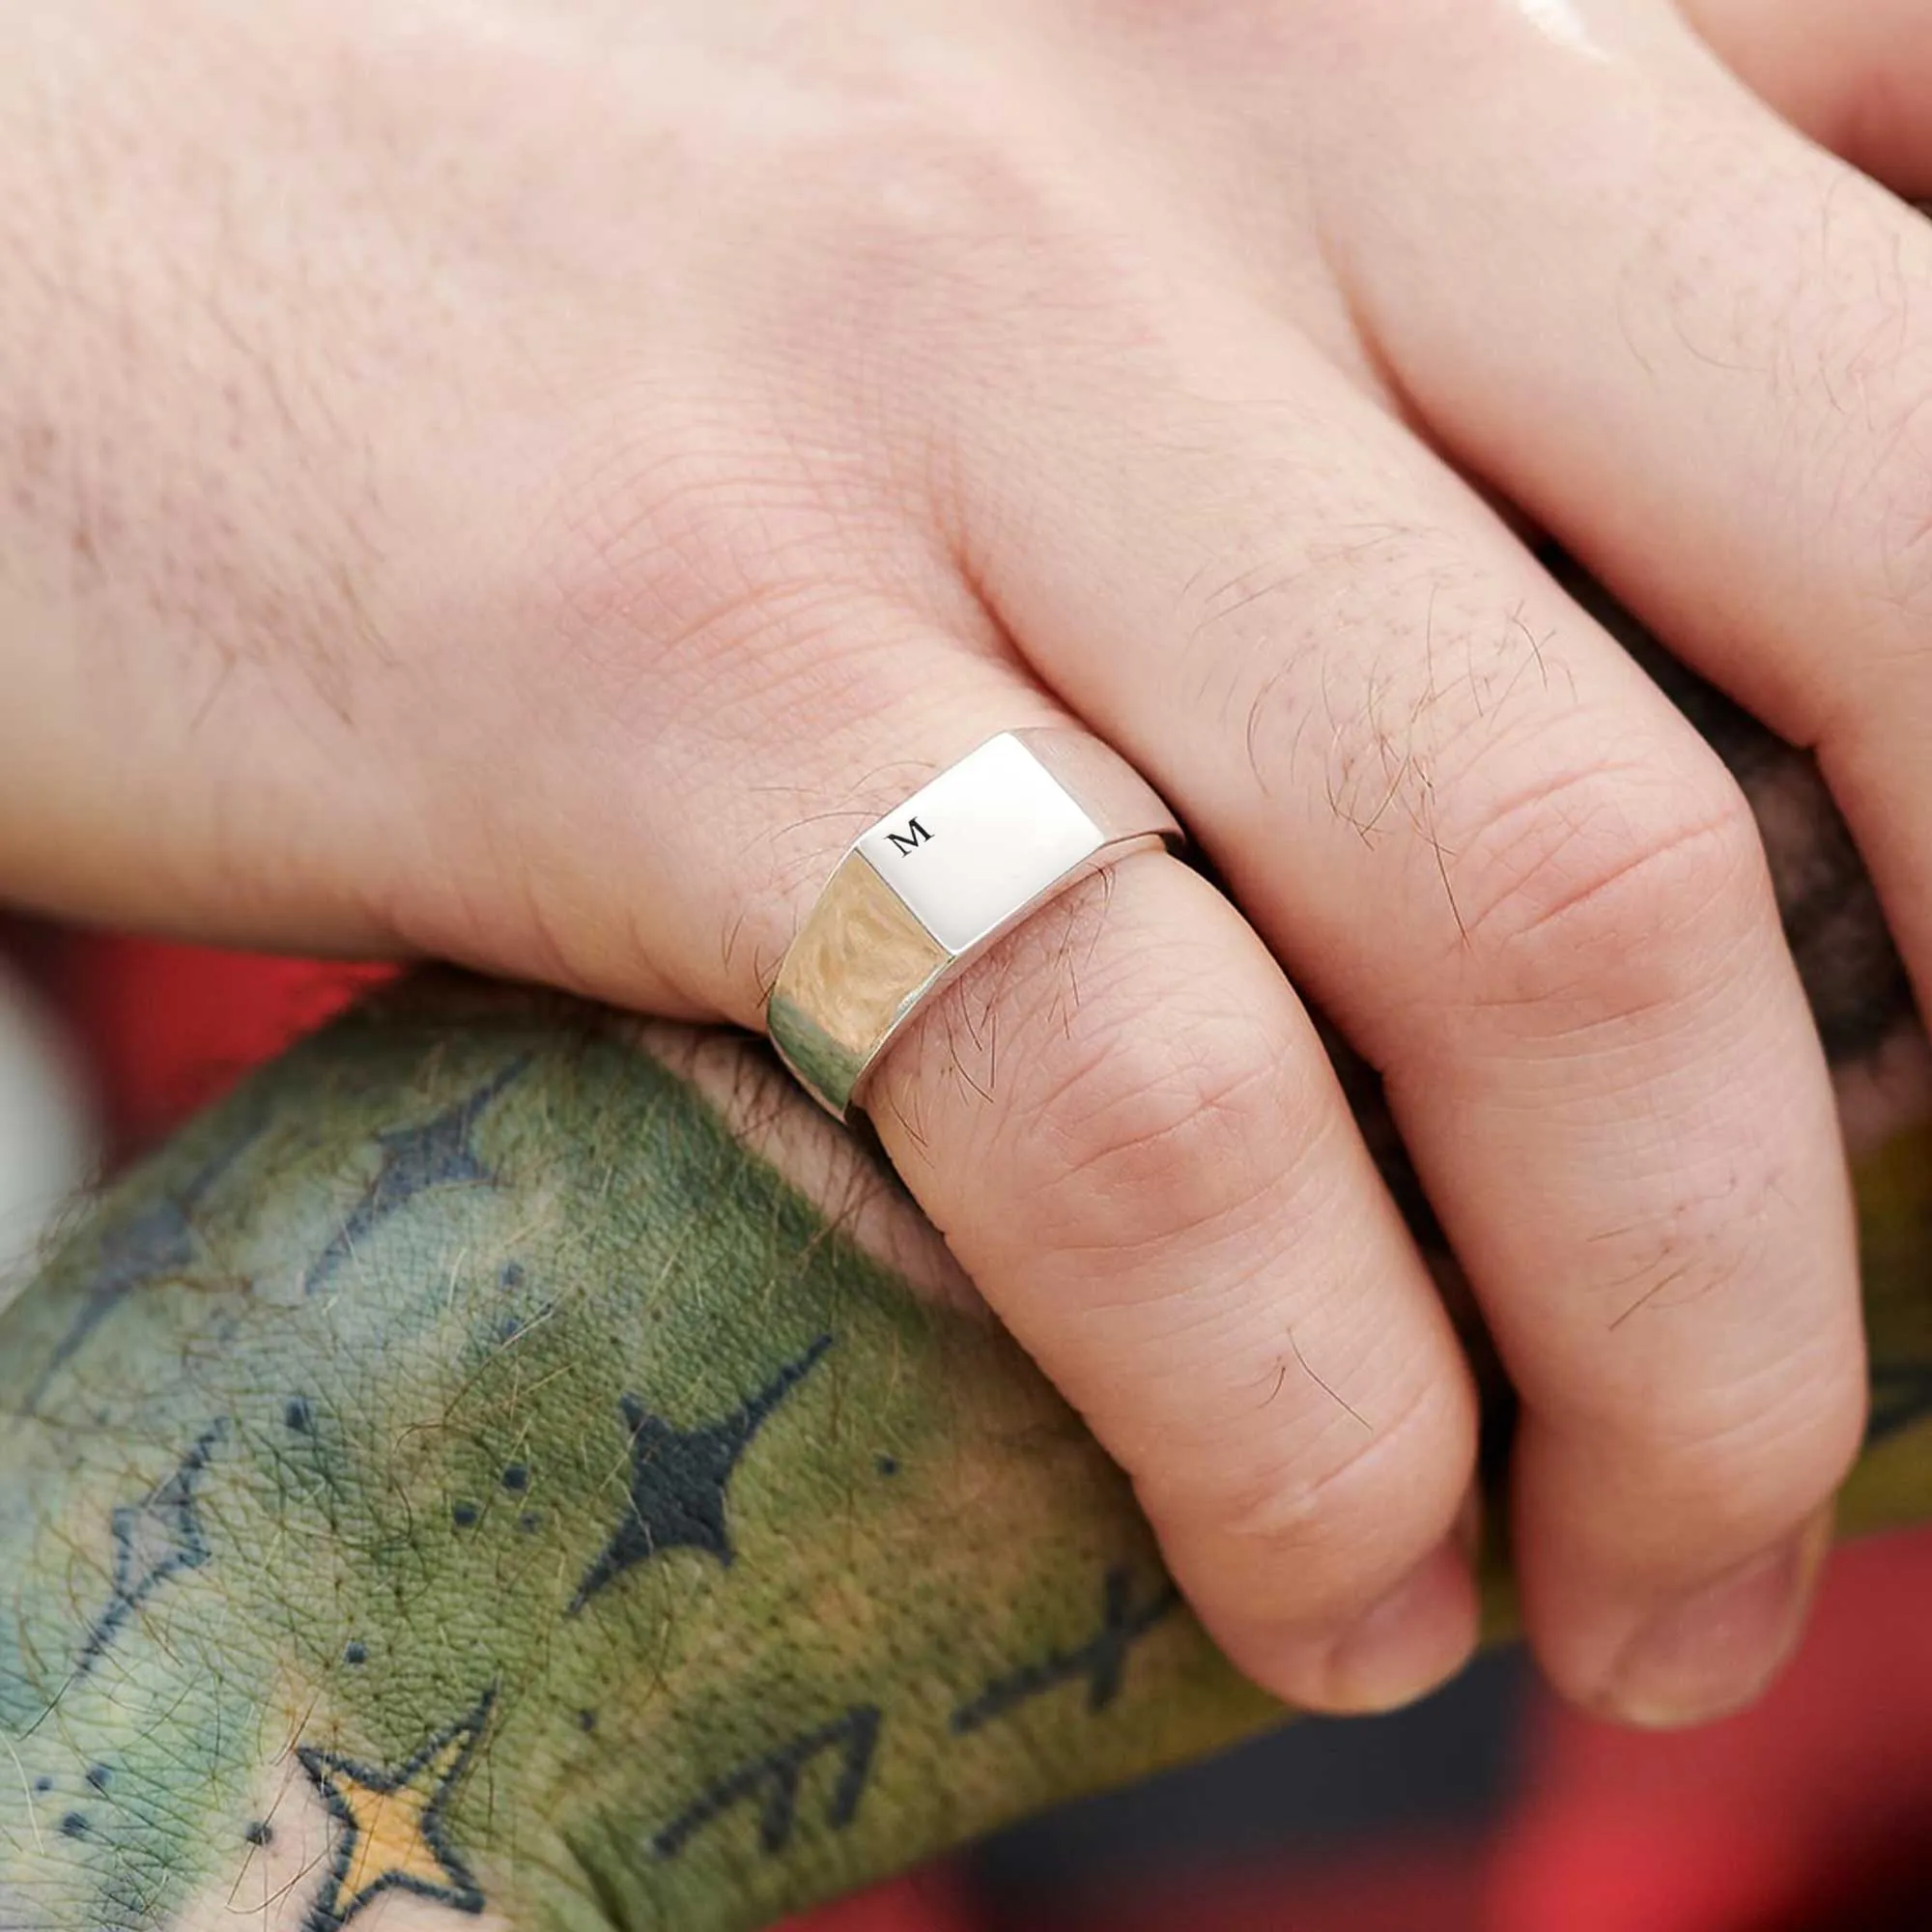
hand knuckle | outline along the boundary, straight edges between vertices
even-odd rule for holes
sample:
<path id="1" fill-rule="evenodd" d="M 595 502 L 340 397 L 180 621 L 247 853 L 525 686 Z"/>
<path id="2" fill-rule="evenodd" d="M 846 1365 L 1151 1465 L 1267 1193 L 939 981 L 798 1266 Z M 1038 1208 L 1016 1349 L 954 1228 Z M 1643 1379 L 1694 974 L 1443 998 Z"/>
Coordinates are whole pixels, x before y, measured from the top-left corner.
<path id="1" fill-rule="evenodd" d="M 1715 1384 L 1707 1375 L 1690 1387 L 1655 1387 L 1653 1400 L 1634 1408 L 1617 1433 L 1622 1454 L 1633 1466 L 1652 1468 L 1661 1492 L 1677 1494 L 1687 1509 L 1718 1513 L 1733 1525 L 1760 1525 L 1768 1535 L 1830 1495 L 1857 1455 L 1864 1432 L 1866 1408 L 1863 1381 L 1848 1362 L 1823 1359 L 1817 1350 L 1789 1350 L 1755 1375 Z"/>
<path id="2" fill-rule="evenodd" d="M 1099 328 L 1109 339 L 1143 325 L 1146 306 L 1130 300 L 1148 280 L 1141 253 L 1081 208 L 1065 155 L 1043 159 L 1035 134 L 1012 122 L 1010 105 L 970 79 L 902 93 L 810 147 L 790 175 L 811 184 L 809 205 L 794 217 L 812 245 L 778 249 L 776 300 L 751 325 L 762 355 L 847 412 L 857 404 L 895 445 L 904 445 L 927 414 L 933 384 L 950 370 L 976 383 L 996 373 L 1009 387 L 1017 378 L 1012 348 L 1022 330 L 1033 347 L 1061 338 L 1084 343 Z"/>
<path id="3" fill-rule="evenodd" d="M 642 404 L 618 424 L 561 453 L 551 511 L 536 523 L 534 573 L 552 616 L 551 634 L 574 645 L 598 640 L 644 658 L 653 674 L 727 628 L 755 629 L 739 621 L 758 611 L 783 577 L 782 560 L 813 519 L 808 495 L 789 462 L 738 426 L 693 410 L 658 410 Z"/>
<path id="4" fill-rule="evenodd" d="M 985 114 L 971 98 L 958 100 L 905 100 L 881 108 L 873 117 L 841 129 L 826 151 L 814 155 L 810 164 L 835 250 L 856 269 L 869 271 L 873 286 L 908 289 L 939 257 L 957 266 L 982 252 L 1008 254 L 1042 224 L 1046 203 L 1041 185 L 1017 146 L 991 138 L 975 126 Z"/>
<path id="5" fill-rule="evenodd" d="M 1313 1614 L 1332 1609 L 1413 1564 L 1446 1533 L 1468 1488 L 1476 1464 L 1473 1411 L 1453 1377 L 1416 1380 L 1390 1418 L 1367 1429 L 1359 1416 L 1337 1409 L 1313 1437 L 1297 1438 L 1290 1460 L 1227 1443 L 1170 1464 L 1160 1475 L 1136 1474 L 1137 1492 L 1156 1523 L 1187 1523 L 1195 1537 L 1205 1530 L 1224 1551 L 1248 1548 L 1274 1558 L 1293 1555 L 1303 1565 L 1304 1608 Z"/>
<path id="6" fill-rule="evenodd" d="M 526 546 L 496 584 L 497 608 L 513 611 L 517 633 L 563 681 L 563 691 L 620 725 L 639 749 L 666 735 L 703 736 L 726 756 L 796 737 L 799 718 L 863 717 L 887 672 L 889 689 L 903 686 L 913 674 L 897 665 L 909 640 L 930 629 L 908 596 L 887 588 L 919 542 L 909 524 L 888 521 L 785 452 L 765 430 L 698 409 L 643 408 L 559 455 Z"/>
<path id="7" fill-rule="evenodd" d="M 1279 1187 L 1282 1166 L 1296 1166 L 1294 1109 L 1285 1106 L 1278 1064 L 1254 1027 L 1236 1016 L 1202 1018 L 1170 1011 L 1157 1029 L 1146 1024 L 1147 1009 L 1136 1002 L 1131 1013 L 1070 1040 L 1041 1093 L 1033 1136 L 1043 1187 L 1051 1187 L 1065 1233 L 1120 1253 L 1222 1225 L 1250 1211 Z"/>
<path id="8" fill-rule="evenodd" d="M 1712 761 L 1695 773 L 1594 762 L 1544 779 L 1481 816 L 1471 837 L 1459 842 L 1451 871 L 1462 943 L 1509 1003 L 1594 994 L 1624 1009 L 1685 996 L 1707 976 L 1724 949 L 1772 914 L 1761 841 L 1747 798 L 1732 779 Z"/>

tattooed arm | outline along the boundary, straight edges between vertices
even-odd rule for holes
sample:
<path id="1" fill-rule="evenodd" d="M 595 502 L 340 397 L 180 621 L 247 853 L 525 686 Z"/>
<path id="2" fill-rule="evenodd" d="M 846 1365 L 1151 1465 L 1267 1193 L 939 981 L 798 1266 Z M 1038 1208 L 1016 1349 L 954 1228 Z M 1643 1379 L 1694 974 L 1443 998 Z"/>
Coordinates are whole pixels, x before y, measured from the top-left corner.
<path id="1" fill-rule="evenodd" d="M 467 1916 L 519 1932 L 753 1926 L 1055 1800 L 1211 1748 L 1280 1716 L 1220 1662 L 1176 1599 L 1120 1476 L 990 1321 L 901 1195 L 742 1040 L 623 1024 L 587 1009 L 432 980 L 349 1018 L 292 1054 L 117 1187 L 0 1321 L 0 1928 L 213 1932 L 240 1910 L 266 1932 L 433 1932 Z M 1864 882 L 1807 766 L 1695 688 L 1676 693 L 1747 782 L 1774 850 L 1789 926 L 1834 1058 L 1859 1167 L 1874 1362 L 1873 1435 L 1844 1503 L 1853 1529 L 1932 1515 L 1932 1145 L 1923 1045 Z M 1400 1185 L 1400 1157 L 1367 1090 L 1360 1101 Z"/>
<path id="2" fill-rule="evenodd" d="M 393 1890 L 387 1932 L 466 1912 L 529 1927 L 749 1925 L 1063 1794 L 1212 1746 L 1269 1716 L 1180 1614 L 1119 1477 L 966 1293 L 932 1236 L 867 1165 L 741 1042 L 662 1030 L 625 1037 L 585 1010 L 517 1005 L 440 987 L 350 1019 L 300 1049 L 120 1187 L 0 1326 L 0 1926 L 216 1926 L 240 1904 L 277 1926 L 326 1932 Z"/>

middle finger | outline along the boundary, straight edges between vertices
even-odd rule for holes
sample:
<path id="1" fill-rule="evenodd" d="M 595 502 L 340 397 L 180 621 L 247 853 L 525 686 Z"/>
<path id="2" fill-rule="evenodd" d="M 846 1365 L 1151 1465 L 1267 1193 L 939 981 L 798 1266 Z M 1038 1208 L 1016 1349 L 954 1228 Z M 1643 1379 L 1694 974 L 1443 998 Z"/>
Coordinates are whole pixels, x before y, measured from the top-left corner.
<path id="1" fill-rule="evenodd" d="M 1620 647 L 1565 597 L 1475 494 L 1402 429 L 1279 329 L 1216 318 L 1212 337 L 1170 319 L 1157 364 L 1093 375 L 1061 367 L 1060 407 L 983 418 L 965 519 L 996 533 L 974 565 L 995 609 L 1045 679 L 1174 799 L 1279 957 L 1386 1077 L 1391 1105 L 1527 1406 L 1518 1463 L 1518 1547 L 1531 1636 L 1559 1689 L 1629 1716 L 1688 1722 L 1753 1695 L 1794 1641 L 1807 1593 L 1818 1519 L 1855 1447 L 1863 1411 L 1853 1234 L 1828 1072 L 1788 954 L 1748 806 L 1721 764 Z"/>

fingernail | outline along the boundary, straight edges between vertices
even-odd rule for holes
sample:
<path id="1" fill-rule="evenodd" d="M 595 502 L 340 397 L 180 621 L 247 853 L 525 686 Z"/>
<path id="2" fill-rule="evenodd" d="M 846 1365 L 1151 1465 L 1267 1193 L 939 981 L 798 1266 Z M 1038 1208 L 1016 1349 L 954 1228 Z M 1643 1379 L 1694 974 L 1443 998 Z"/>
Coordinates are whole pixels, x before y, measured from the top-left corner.
<path id="1" fill-rule="evenodd" d="M 1321 1710 L 1361 1713 L 1393 1710 L 1436 1688 L 1467 1659 L 1476 1641 L 1476 1600 L 1472 1575 L 1453 1533 L 1332 1645 L 1313 1674 L 1318 1686 L 1313 1698 Z"/>
<path id="2" fill-rule="evenodd" d="M 1832 1515 L 1828 1508 L 1793 1537 L 1664 1609 L 1628 1642 L 1612 1669 L 1601 1704 L 1607 1714 L 1628 1722 L 1654 1727 L 1679 1727 L 1719 1717 L 1748 1704 L 1763 1690 L 1795 1647 L 1831 1536 Z"/>

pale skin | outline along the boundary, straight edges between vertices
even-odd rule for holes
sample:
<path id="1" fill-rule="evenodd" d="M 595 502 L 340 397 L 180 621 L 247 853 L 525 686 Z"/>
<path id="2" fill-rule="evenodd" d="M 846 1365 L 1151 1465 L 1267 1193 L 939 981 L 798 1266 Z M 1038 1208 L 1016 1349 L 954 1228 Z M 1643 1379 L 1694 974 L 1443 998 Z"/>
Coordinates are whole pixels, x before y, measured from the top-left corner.
<path id="1" fill-rule="evenodd" d="M 1073 720 L 1118 745 L 1173 801 L 1227 892 L 1177 860 L 1143 856 L 1021 932 L 891 1054 L 870 1101 L 883 1149 L 992 1309 L 1125 1470 L 1179 1586 L 1233 1662 L 1271 1692 L 1323 1710 L 1385 1707 L 1438 1683 L 1471 1648 L 1475 1381 L 1433 1275 L 1350 1114 L 1310 1009 L 1378 1068 L 1426 1195 L 1524 1405 L 1508 1502 L 1528 1641 L 1560 1691 L 1634 1721 L 1692 1722 L 1751 1697 L 1795 1642 L 1822 1524 L 1866 1423 L 1855 1228 L 1833 1093 L 1745 789 L 1649 674 L 1523 541 L 1550 529 L 1717 686 L 1819 761 L 1919 990 L 1932 975 L 1932 662 L 1923 650 L 1932 232 L 1893 194 L 1932 187 L 1925 7 L 1903 0 L 1278 0 L 435 5 L 86 1 L 10 10 L 0 116 L 0 897 L 57 912 L 276 946 L 449 957 L 665 1018 L 755 1024 L 775 962 L 850 834 L 994 729 Z"/>

